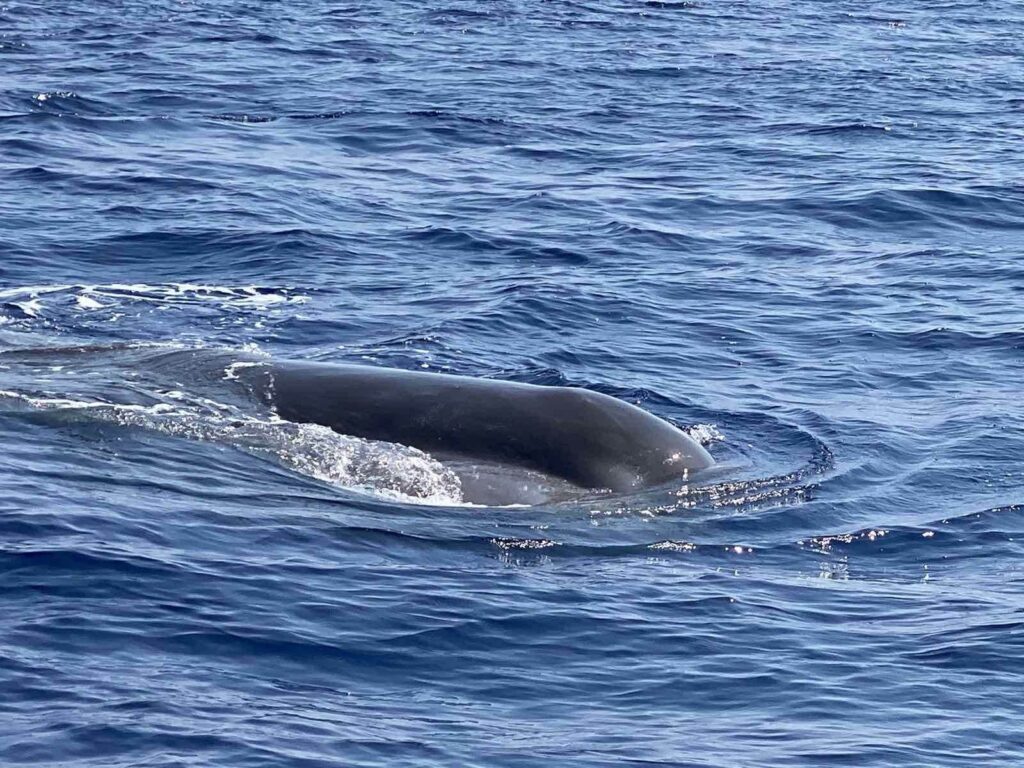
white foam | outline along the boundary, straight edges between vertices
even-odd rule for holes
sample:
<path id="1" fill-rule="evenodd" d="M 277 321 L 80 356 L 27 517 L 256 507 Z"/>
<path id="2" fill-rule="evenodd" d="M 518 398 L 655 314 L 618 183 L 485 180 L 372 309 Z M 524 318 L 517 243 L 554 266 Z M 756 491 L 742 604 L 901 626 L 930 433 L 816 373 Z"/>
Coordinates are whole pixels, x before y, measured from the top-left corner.
<path id="1" fill-rule="evenodd" d="M 0 299 L 20 308 L 28 317 L 35 318 L 49 311 L 58 311 L 72 303 L 75 308 L 88 311 L 109 310 L 111 322 L 126 316 L 117 309 L 135 303 L 152 304 L 157 311 L 178 305 L 185 305 L 203 302 L 215 303 L 227 311 L 264 313 L 275 312 L 282 307 L 307 303 L 309 297 L 286 287 L 274 288 L 254 285 L 228 286 L 182 283 L 149 284 L 145 283 L 112 283 L 95 285 L 77 284 L 33 285 L 0 289 Z"/>
<path id="2" fill-rule="evenodd" d="M 106 306 L 85 293 L 81 293 L 76 297 L 76 301 L 79 308 L 86 310 L 102 309 Z"/>
<path id="3" fill-rule="evenodd" d="M 39 314 L 42 308 L 41 302 L 37 299 L 28 300 L 19 302 L 14 302 L 12 303 L 24 312 L 24 313 L 30 317 L 38 317 Z"/>
<path id="4" fill-rule="evenodd" d="M 39 285 L 15 287 L 0 290 L 0 300 L 16 298 L 21 297 L 34 298 L 42 295 L 64 291 L 75 288 L 75 286 L 64 284 L 55 284 L 53 285 Z"/>
<path id="5" fill-rule="evenodd" d="M 80 410 L 111 409 L 124 412 L 147 412 L 155 414 L 166 413 L 172 409 L 171 405 L 162 403 L 149 406 L 134 404 L 116 404 L 100 401 L 88 401 L 50 396 L 32 396 L 8 390 L 0 390 L 0 397 L 18 400 L 38 409 L 45 410 Z"/>
<path id="6" fill-rule="evenodd" d="M 725 436 L 718 428 L 716 424 L 696 424 L 689 427 L 684 430 L 691 437 L 702 445 L 708 445 L 714 442 L 725 442 Z"/>
<path id="7" fill-rule="evenodd" d="M 242 369 L 262 366 L 265 363 L 259 362 L 240 361 L 241 362 L 232 363 L 225 367 L 222 379 L 226 381 L 239 380 L 238 371 Z"/>

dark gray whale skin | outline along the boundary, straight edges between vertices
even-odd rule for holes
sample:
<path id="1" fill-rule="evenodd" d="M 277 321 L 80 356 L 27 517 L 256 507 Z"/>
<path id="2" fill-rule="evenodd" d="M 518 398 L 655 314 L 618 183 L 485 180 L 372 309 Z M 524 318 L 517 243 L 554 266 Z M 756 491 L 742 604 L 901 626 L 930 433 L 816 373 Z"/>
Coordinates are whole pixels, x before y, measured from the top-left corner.
<path id="1" fill-rule="evenodd" d="M 441 458 L 476 460 L 519 467 L 557 477 L 584 489 L 608 489 L 621 494 L 661 485 L 712 465 L 714 460 L 700 444 L 676 427 L 642 409 L 612 397 L 581 388 L 540 386 L 506 381 L 366 366 L 277 361 L 258 366 L 256 389 L 284 420 L 321 424 L 346 435 L 409 445 Z"/>

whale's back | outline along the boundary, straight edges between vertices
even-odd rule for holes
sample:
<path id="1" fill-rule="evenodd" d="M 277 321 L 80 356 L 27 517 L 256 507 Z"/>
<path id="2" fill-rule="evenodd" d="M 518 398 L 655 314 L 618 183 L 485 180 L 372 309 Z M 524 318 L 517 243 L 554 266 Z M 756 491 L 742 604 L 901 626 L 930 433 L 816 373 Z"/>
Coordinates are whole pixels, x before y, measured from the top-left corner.
<path id="1" fill-rule="evenodd" d="M 709 454 L 685 432 L 640 408 L 604 394 L 578 388 L 541 386 L 505 381 L 361 366 L 282 362 L 271 364 L 265 392 L 283 419 L 322 424 L 344 434 L 399 443 L 457 460 L 518 467 L 583 488 L 627 492 L 667 482 L 714 464 Z M 483 483 L 485 478 L 469 478 L 466 484 Z"/>

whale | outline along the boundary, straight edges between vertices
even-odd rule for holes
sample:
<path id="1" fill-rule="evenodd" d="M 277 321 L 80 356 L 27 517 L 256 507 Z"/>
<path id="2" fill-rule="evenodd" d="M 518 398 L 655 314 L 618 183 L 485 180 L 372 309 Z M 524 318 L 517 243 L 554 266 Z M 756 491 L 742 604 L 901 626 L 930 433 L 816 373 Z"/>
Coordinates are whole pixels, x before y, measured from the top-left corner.
<path id="1" fill-rule="evenodd" d="M 538 385 L 496 379 L 360 365 L 262 359 L 242 369 L 240 378 L 283 420 L 322 425 L 344 435 L 411 446 L 449 464 L 459 476 L 466 502 L 485 504 L 535 503 L 579 490 L 628 494 L 683 480 L 714 465 L 714 459 L 695 439 L 673 424 L 637 406 L 608 395 L 580 387 Z"/>

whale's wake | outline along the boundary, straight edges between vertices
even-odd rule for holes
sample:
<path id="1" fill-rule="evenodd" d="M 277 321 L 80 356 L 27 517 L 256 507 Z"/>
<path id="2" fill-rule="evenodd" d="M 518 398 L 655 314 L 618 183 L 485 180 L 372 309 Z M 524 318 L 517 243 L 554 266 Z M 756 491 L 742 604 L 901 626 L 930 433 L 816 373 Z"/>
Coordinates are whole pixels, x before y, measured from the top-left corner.
<path id="1" fill-rule="evenodd" d="M 464 503 L 459 475 L 430 455 L 412 447 L 339 434 L 324 426 L 285 421 L 250 398 L 242 385 L 230 376 L 231 368 L 223 364 L 223 352 L 179 354 L 179 346 L 145 344 L 94 348 L 86 356 L 81 348 L 9 350 L 0 354 L 0 413 L 34 413 L 55 424 L 98 422 L 228 446 L 277 463 L 303 476 L 360 493 L 410 503 L 456 505 Z"/>
<path id="2" fill-rule="evenodd" d="M 358 492 L 409 503 L 456 505 L 463 503 L 460 481 L 455 473 L 427 454 L 411 447 L 341 435 L 321 425 L 293 423 L 273 418 L 263 419 L 247 416 L 227 417 L 210 415 L 164 403 L 149 406 L 72 400 L 65 398 L 34 397 L 0 390 L 0 406 L 9 411 L 22 407 L 50 413 L 64 423 L 84 421 L 109 423 L 124 427 L 150 430 L 171 436 L 226 445 L 272 461 L 307 477 Z"/>

